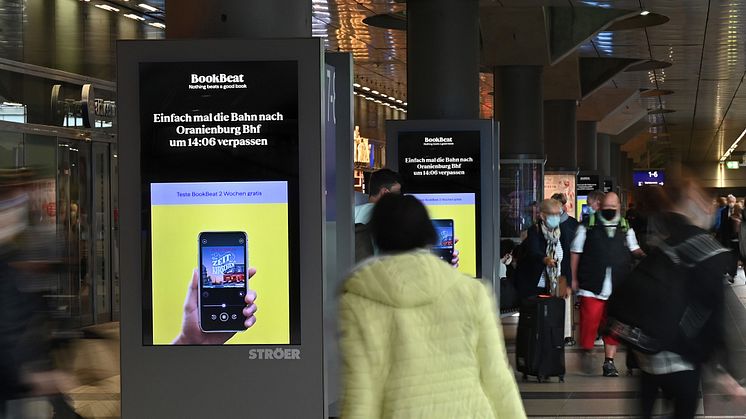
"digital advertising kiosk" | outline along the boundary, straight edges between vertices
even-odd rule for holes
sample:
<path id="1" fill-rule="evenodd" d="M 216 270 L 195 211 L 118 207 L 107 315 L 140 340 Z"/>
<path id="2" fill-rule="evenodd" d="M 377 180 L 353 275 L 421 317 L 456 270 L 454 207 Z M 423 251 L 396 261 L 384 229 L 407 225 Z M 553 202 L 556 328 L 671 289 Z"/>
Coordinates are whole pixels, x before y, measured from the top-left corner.
<path id="1" fill-rule="evenodd" d="M 124 418 L 201 417 L 324 417 L 326 413 L 323 348 L 324 170 L 324 63 L 322 42 L 318 39 L 279 40 L 213 40 L 119 41 L 118 46 L 118 77 L 120 165 L 122 292 L 121 346 L 122 414 Z M 254 325 L 245 317 L 247 294 L 258 294 Z"/>
<path id="2" fill-rule="evenodd" d="M 402 180 L 402 192 L 416 196 L 425 204 L 438 234 L 436 249 L 441 248 L 444 260 L 453 249 L 459 252 L 459 271 L 473 277 L 479 277 L 494 283 L 496 275 L 495 264 L 498 244 L 494 239 L 499 236 L 499 227 L 493 203 L 498 194 L 495 178 L 498 157 L 493 145 L 493 123 L 488 120 L 416 120 L 412 121 L 387 121 L 387 166 L 399 172 Z"/>

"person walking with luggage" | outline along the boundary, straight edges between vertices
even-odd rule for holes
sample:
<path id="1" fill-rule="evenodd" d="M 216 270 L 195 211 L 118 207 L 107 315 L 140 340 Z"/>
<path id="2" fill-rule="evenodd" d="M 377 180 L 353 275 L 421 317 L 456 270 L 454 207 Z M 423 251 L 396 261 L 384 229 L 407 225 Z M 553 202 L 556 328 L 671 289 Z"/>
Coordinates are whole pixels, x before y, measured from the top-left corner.
<path id="1" fill-rule="evenodd" d="M 526 417 L 514 375 L 509 365 L 493 292 L 488 285 L 460 273 L 428 250 L 438 240 L 425 206 L 413 196 L 387 194 L 375 205 L 370 222 L 372 236 L 380 253 L 359 266 L 343 284 L 339 307 L 340 342 L 343 372 L 342 418 L 420 418 L 424 419 L 479 418 L 502 418 L 521 419 Z"/>
<path id="2" fill-rule="evenodd" d="M 563 249 L 562 233 L 560 228 L 561 220 L 561 206 L 559 202 L 550 198 L 541 202 L 539 206 L 540 210 L 539 221 L 528 230 L 526 239 L 523 244 L 523 256 L 518 262 L 518 267 L 516 272 L 519 297 L 523 300 L 541 294 L 545 294 L 552 290 L 552 285 L 556 285 L 562 273 L 563 260 L 568 253 L 569 247 Z"/>
<path id="3" fill-rule="evenodd" d="M 606 302 L 611 295 L 614 287 L 623 281 L 630 270 L 633 252 L 639 256 L 643 255 L 634 233 L 620 213 L 620 199 L 614 192 L 606 194 L 601 205 L 601 209 L 589 218 L 588 224 L 579 227 L 571 249 L 572 288 L 576 291 L 580 300 L 579 345 L 584 350 L 582 363 L 584 372 L 591 375 L 593 368 L 593 347 L 599 330 L 603 331 L 606 318 Z M 602 368 L 603 377 L 617 377 L 619 373 L 614 362 L 618 341 L 612 337 L 604 334 L 605 358 Z"/>
<path id="4" fill-rule="evenodd" d="M 561 263 L 561 274 L 570 281 L 572 277 L 572 272 L 569 254 L 572 242 L 577 232 L 579 222 L 568 214 L 567 209 L 567 197 L 562 193 L 557 193 L 552 195 L 552 199 L 558 201 L 561 205 L 560 239 L 565 256 Z M 573 337 L 573 312 L 572 295 L 571 290 L 565 295 L 565 327 L 564 334 L 566 346 L 574 346 L 576 343 Z"/>

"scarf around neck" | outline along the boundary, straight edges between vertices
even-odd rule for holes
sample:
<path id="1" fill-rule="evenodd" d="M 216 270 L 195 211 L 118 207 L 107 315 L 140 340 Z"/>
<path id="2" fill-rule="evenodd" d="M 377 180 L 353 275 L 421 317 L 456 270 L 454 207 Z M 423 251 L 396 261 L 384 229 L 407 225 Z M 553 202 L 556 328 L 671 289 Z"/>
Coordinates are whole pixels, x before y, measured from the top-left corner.
<path id="1" fill-rule="evenodd" d="M 546 256 L 556 261 L 557 247 L 559 244 L 560 235 L 561 235 L 559 226 L 551 231 L 542 221 L 541 225 L 541 229 L 544 237 L 547 242 L 546 252 Z M 556 289 L 559 275 L 559 265 L 552 267 L 546 266 L 547 283 L 550 293 L 553 293 L 554 289 Z"/>

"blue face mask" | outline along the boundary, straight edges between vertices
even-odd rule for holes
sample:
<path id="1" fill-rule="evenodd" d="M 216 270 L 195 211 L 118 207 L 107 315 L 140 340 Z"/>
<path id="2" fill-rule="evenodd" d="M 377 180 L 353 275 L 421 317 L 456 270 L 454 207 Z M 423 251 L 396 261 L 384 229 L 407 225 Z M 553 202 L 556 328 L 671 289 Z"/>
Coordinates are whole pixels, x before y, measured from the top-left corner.
<path id="1" fill-rule="evenodd" d="M 560 216 L 558 215 L 550 215 L 546 217 L 546 226 L 551 229 L 553 229 L 557 228 L 560 224 Z"/>

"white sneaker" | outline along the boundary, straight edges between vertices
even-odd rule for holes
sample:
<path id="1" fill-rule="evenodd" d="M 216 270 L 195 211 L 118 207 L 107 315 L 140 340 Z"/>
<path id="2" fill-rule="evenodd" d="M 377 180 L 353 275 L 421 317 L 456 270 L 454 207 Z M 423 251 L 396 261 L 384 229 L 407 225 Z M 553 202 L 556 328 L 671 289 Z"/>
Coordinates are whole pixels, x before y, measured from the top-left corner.
<path id="1" fill-rule="evenodd" d="M 594 346 L 604 346 L 604 342 L 602 338 L 598 338 L 598 339 L 594 341 Z"/>

